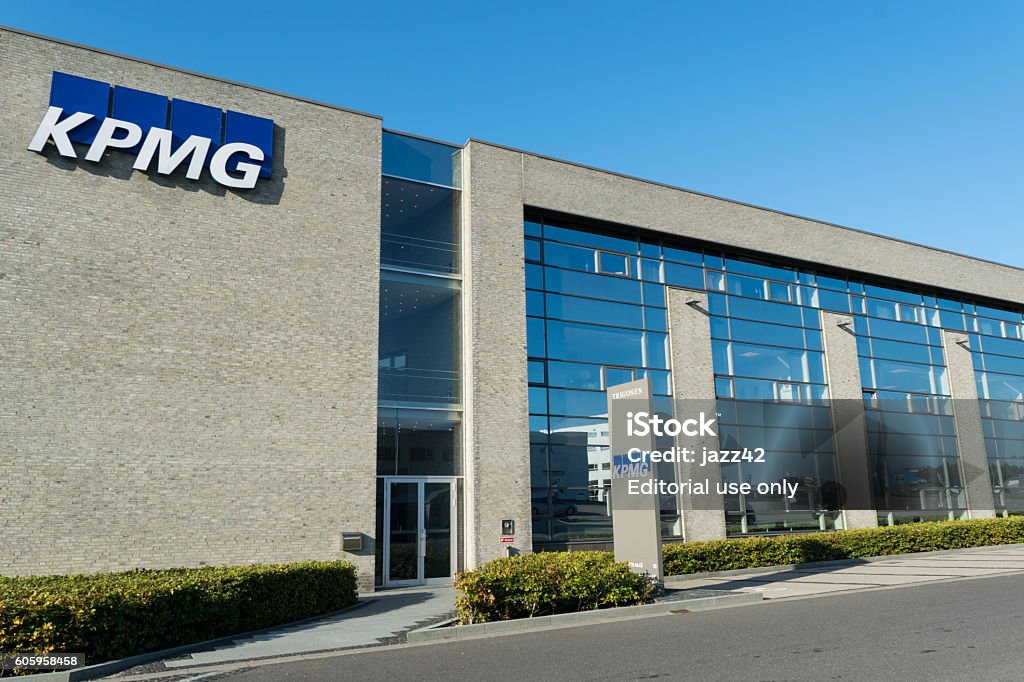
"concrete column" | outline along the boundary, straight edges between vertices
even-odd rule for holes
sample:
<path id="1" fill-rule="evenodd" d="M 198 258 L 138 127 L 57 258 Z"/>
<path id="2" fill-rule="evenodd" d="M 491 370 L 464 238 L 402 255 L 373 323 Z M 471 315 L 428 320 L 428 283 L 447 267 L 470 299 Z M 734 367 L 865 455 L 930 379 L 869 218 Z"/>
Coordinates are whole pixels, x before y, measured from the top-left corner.
<path id="1" fill-rule="evenodd" d="M 951 391 L 957 440 L 957 444 L 964 484 L 966 488 L 968 509 L 970 518 L 990 518 L 995 516 L 995 504 L 979 405 L 975 372 L 968 337 L 960 332 L 944 330 L 942 334 L 948 379 Z"/>
<path id="2" fill-rule="evenodd" d="M 463 150 L 463 335 L 464 401 L 467 569 L 504 555 L 507 547 L 500 542 L 502 519 L 514 520 L 516 531 L 513 549 L 524 553 L 532 550 L 531 492 L 526 333 L 525 282 L 521 154 L 473 142 Z"/>
<path id="3" fill-rule="evenodd" d="M 708 414 L 715 414 L 716 400 L 709 317 L 708 298 L 705 292 L 668 287 L 669 334 L 673 399 L 676 418 L 690 418 L 702 411 Z M 679 501 L 683 536 L 687 542 L 726 538 L 726 528 L 723 498 L 718 494 L 716 506 L 712 495 L 706 496 L 697 510 L 689 496 L 681 495 Z M 720 466 L 701 466 L 697 463 L 678 463 L 678 481 L 709 479 L 712 492 L 721 480 Z M 719 450 L 718 437 L 705 436 L 700 438 L 688 437 L 678 445 Z"/>
<path id="4" fill-rule="evenodd" d="M 869 457 L 862 386 L 853 320 L 850 316 L 821 311 L 820 315 L 825 353 L 827 379 L 829 386 L 835 448 L 840 480 L 846 491 L 846 507 L 843 511 L 843 525 L 845 529 L 877 527 L 877 512 L 872 508 L 869 469 Z"/>

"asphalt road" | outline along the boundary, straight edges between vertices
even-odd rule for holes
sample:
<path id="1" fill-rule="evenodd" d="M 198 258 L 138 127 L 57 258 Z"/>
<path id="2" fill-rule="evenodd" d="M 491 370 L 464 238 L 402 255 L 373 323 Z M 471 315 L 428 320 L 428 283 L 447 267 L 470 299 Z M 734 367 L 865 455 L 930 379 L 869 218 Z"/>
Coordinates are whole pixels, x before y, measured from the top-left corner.
<path id="1" fill-rule="evenodd" d="M 437 680 L 447 682 L 454 680 L 782 680 L 1011 680 L 1024 678 L 1024 574 L 771 602 L 707 612 L 662 616 L 591 626 L 543 631 L 467 641 L 395 648 L 253 668 L 215 677 L 234 682 L 278 682 L 284 680 Z"/>

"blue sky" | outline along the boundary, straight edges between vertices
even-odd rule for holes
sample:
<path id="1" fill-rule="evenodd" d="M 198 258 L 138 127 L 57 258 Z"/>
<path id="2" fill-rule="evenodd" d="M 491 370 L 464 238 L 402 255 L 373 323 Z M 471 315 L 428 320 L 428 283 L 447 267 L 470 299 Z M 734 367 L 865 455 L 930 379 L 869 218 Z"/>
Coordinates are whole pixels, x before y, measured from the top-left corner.
<path id="1" fill-rule="evenodd" d="M 75 2 L 53 0 L 43 3 L 5 3 L 0 22 L 14 27 L 382 115 L 387 127 L 457 142 L 472 137 L 1023 267 L 1024 187 L 1024 3 L 1013 1 L 952 2 L 783 0 L 653 3 L 598 2 L 389 2 L 376 4 L 339 2 Z"/>

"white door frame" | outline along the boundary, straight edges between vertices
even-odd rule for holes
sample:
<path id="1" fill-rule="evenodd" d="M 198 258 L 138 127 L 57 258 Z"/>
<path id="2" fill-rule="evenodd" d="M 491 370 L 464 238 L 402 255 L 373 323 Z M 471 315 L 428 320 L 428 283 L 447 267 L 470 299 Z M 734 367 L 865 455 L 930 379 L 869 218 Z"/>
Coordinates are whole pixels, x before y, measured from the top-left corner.
<path id="1" fill-rule="evenodd" d="M 452 583 L 457 567 L 457 527 L 458 519 L 456 478 L 444 476 L 385 476 L 384 481 L 384 511 L 383 564 L 382 571 L 384 587 L 402 587 L 422 585 L 448 585 Z M 390 580 L 391 488 L 392 483 L 416 484 L 417 496 L 417 577 L 405 580 Z M 450 569 L 448 576 L 436 578 L 424 578 L 425 568 L 426 534 L 424 513 L 425 487 L 426 483 L 448 483 L 450 487 L 451 508 L 449 529 Z"/>

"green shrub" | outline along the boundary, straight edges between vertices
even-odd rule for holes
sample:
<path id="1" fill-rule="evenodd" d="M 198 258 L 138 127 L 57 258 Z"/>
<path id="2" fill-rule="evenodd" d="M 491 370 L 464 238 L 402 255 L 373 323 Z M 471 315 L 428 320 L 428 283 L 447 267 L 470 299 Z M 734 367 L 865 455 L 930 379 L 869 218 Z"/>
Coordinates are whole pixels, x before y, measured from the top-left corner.
<path id="1" fill-rule="evenodd" d="M 468 624 L 590 610 L 618 606 L 641 604 L 649 601 L 655 585 L 648 578 L 632 573 L 625 562 L 615 563 L 610 552 L 545 552 L 494 560 L 457 576 L 454 586 L 462 592 L 457 599 L 459 623 Z"/>
<path id="2" fill-rule="evenodd" d="M 666 545 L 662 549 L 666 575 L 674 575 L 801 563 L 985 546 L 1024 542 L 1024 517 L 1012 517 L 1007 519 L 978 519 L 963 521 L 909 524 L 896 526 L 798 535 L 731 539 Z"/>
<path id="3" fill-rule="evenodd" d="M 87 575 L 0 578 L 0 652 L 82 652 L 90 664 L 290 622 L 337 610 L 353 604 L 357 599 L 355 567 L 346 561 L 213 568 L 149 570 Z"/>

